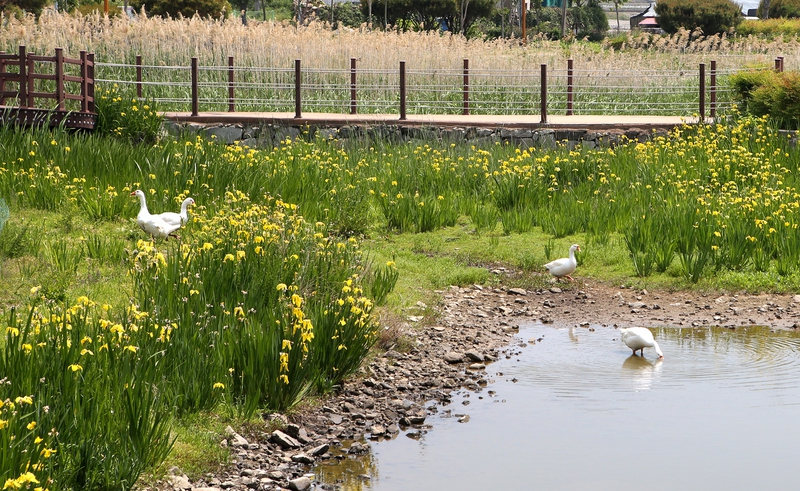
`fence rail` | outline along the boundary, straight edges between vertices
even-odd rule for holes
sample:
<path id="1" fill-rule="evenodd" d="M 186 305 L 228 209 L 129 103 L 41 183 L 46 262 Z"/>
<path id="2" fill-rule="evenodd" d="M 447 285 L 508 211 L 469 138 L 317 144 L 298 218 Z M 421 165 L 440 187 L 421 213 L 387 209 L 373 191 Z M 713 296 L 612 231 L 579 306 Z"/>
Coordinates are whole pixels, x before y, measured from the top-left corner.
<path id="1" fill-rule="evenodd" d="M 584 115 L 658 115 L 715 117 L 734 105 L 734 90 L 726 81 L 733 70 L 719 67 L 714 59 L 693 69 L 625 71 L 612 69 L 582 68 L 569 59 L 565 67 L 541 65 L 512 71 L 487 69 L 471 65 L 470 60 L 464 58 L 462 67 L 438 68 L 417 68 L 402 60 L 396 69 L 360 67 L 354 57 L 342 68 L 324 68 L 304 67 L 299 59 L 291 67 L 236 67 L 234 57 L 228 57 L 227 66 L 200 66 L 197 58 L 192 58 L 190 66 L 161 66 L 144 64 L 141 56 L 136 56 L 135 64 L 97 63 L 100 83 L 114 83 L 134 89 L 138 98 L 146 97 L 160 103 L 164 110 L 187 111 L 197 116 L 201 111 L 293 112 L 298 119 L 304 111 L 349 114 L 397 113 L 402 121 L 409 114 L 503 114 L 540 115 L 544 124 L 548 114 Z M 775 70 L 783 71 L 783 58 L 775 58 Z"/>
<path id="2" fill-rule="evenodd" d="M 94 99 L 94 54 L 81 50 L 79 59 L 65 56 L 62 48 L 56 48 L 53 56 L 38 55 L 27 51 L 25 46 L 19 46 L 19 53 L 11 53 L 0 52 L 0 121 L 19 125 L 64 124 L 68 127 L 93 129 L 96 123 Z"/>

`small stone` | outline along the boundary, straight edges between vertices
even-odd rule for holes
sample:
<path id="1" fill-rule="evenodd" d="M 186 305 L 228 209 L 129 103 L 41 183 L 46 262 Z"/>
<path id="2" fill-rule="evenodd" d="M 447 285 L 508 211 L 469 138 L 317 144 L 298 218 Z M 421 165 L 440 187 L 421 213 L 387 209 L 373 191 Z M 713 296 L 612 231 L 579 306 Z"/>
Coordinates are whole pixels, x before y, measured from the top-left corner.
<path id="1" fill-rule="evenodd" d="M 470 360 L 476 362 L 483 362 L 484 360 L 484 356 L 476 350 L 470 350 L 464 353 L 464 355 Z"/>
<path id="2" fill-rule="evenodd" d="M 287 434 L 279 430 L 275 430 L 270 437 L 270 442 L 275 443 L 282 447 L 283 449 L 292 448 L 298 448 L 302 445 L 298 441 Z"/>
<path id="3" fill-rule="evenodd" d="M 311 487 L 311 480 L 307 477 L 303 476 L 289 481 L 288 486 L 290 490 L 295 491 L 305 491 Z"/>
<path id="4" fill-rule="evenodd" d="M 228 426 L 224 429 L 229 438 L 231 447 L 243 447 L 247 448 L 249 444 L 247 440 L 233 430 L 232 426 Z"/>
<path id="5" fill-rule="evenodd" d="M 320 456 L 325 454 L 329 450 L 330 446 L 328 444 L 324 444 L 313 448 L 309 451 L 310 454 L 314 456 Z"/>
<path id="6" fill-rule="evenodd" d="M 187 476 L 183 475 L 174 475 L 169 477 L 170 482 L 175 489 L 180 489 L 184 490 L 193 488 Z"/>
<path id="7" fill-rule="evenodd" d="M 508 293 L 516 295 L 520 295 L 523 296 L 527 295 L 527 291 L 525 289 L 519 288 L 510 288 L 509 290 L 508 288 Z"/>
<path id="8" fill-rule="evenodd" d="M 468 368 L 471 370 L 483 370 L 485 369 L 485 365 L 481 363 L 472 363 L 474 364 L 470 364 Z"/>
<path id="9" fill-rule="evenodd" d="M 294 462 L 304 464 L 312 464 L 314 461 L 314 459 L 305 454 L 301 453 L 300 454 L 296 454 L 291 457 L 291 460 Z"/>
<path id="10" fill-rule="evenodd" d="M 448 363 L 452 364 L 459 363 L 462 361 L 463 357 L 464 356 L 460 354 L 455 352 L 449 352 L 444 355 L 443 359 Z"/>
<path id="11" fill-rule="evenodd" d="M 284 479 L 284 473 L 278 470 L 273 470 L 268 473 L 266 476 L 272 480 L 278 481 Z"/>

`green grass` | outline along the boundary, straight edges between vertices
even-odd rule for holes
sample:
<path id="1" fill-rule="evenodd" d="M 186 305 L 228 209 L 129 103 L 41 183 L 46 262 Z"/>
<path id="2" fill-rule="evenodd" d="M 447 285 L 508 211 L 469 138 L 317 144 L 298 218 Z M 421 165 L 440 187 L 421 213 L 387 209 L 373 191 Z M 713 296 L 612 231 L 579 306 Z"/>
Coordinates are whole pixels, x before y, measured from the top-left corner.
<path id="1" fill-rule="evenodd" d="M 58 453 L 61 464 L 45 470 L 65 487 L 127 486 L 144 471 L 158 468 L 177 435 L 169 462 L 180 462 L 193 472 L 224 460 L 225 455 L 202 450 L 219 435 L 215 413 L 231 413 L 238 422 L 266 410 L 287 411 L 311 397 L 323 395 L 356 371 L 373 344 L 405 350 L 409 345 L 396 326 L 410 314 L 434 323 L 441 292 L 452 285 L 519 286 L 533 291 L 553 286 L 542 265 L 565 254 L 572 243 L 581 244 L 577 277 L 646 288 L 790 292 L 800 288 L 798 225 L 800 153 L 762 119 L 742 118 L 727 125 L 680 128 L 667 137 L 606 149 L 527 149 L 503 144 L 480 147 L 441 143 L 331 142 L 299 139 L 265 151 L 223 146 L 200 139 L 131 145 L 117 138 L 39 131 L 1 130 L 0 194 L 9 204 L 10 216 L 0 235 L 0 304 L 7 327 L 0 368 L 17 382 L 1 398 L 33 395 L 35 408 L 51 407 L 40 422 L 59 430 Z M 152 212 L 174 209 L 188 195 L 197 202 L 179 240 L 150 242 L 134 223 L 139 203 L 129 195 L 133 189 L 144 189 Z M 14 453 L 4 478 L 17 479 L 25 463 Z M 196 435 L 173 428 L 171 420 L 204 429 Z M 113 435 L 109 440 L 77 441 L 86 433 Z M 101 457 L 109 452 L 127 457 L 113 462 Z M 126 477 L 125 483 L 107 481 L 114 472 Z M 27 426 L 27 420 L 15 420 L 15 432 Z M 89 474 L 73 473 L 75 464 L 89 469 Z M 561 282 L 562 289 L 577 289 L 581 284 Z M 103 416 L 112 410 L 121 417 L 115 422 Z M 81 404 L 88 393 L 96 404 Z M 77 419 L 68 407 L 83 410 Z"/>

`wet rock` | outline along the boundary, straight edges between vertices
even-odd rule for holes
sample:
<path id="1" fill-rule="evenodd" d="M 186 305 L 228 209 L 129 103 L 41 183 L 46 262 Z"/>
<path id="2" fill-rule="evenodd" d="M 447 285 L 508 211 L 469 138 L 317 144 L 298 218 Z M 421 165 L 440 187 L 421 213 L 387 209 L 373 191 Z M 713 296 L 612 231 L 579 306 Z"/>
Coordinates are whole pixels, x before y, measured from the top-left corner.
<path id="1" fill-rule="evenodd" d="M 369 450 L 369 446 L 358 442 L 354 442 L 349 448 L 347 452 L 349 454 L 357 454 L 355 455 L 367 453 Z"/>

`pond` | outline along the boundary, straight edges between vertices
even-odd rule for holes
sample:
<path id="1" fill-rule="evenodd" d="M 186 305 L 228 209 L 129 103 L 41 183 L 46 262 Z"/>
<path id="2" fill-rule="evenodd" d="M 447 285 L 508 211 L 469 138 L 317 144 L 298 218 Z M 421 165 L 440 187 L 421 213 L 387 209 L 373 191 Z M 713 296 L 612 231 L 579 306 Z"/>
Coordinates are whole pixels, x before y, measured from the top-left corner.
<path id="1" fill-rule="evenodd" d="M 613 327 L 593 326 L 568 329 L 539 324 L 523 325 L 507 357 L 486 367 L 490 384 L 479 392 L 458 391 L 448 406 L 436 405 L 427 428 L 408 428 L 393 440 L 372 443 L 372 453 L 364 457 L 316 466 L 317 480 L 348 490 L 468 490 L 501 489 L 585 490 L 768 489 L 800 489 L 800 471 L 796 466 L 800 424 L 800 334 L 761 327 L 736 328 L 652 328 L 666 358 L 659 361 L 653 349 L 645 349 L 645 357 L 633 356 Z"/>

